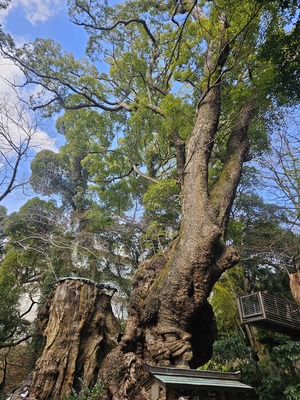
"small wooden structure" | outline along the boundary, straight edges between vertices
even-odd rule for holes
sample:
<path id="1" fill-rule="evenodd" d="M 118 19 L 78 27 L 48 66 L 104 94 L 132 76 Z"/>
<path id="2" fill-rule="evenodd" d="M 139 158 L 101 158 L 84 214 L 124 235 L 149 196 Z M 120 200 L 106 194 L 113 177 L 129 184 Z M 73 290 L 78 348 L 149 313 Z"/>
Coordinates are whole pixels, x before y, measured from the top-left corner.
<path id="1" fill-rule="evenodd" d="M 149 373 L 149 377 L 144 383 L 145 390 L 150 392 L 151 400 L 226 400 L 255 399 L 253 388 L 240 382 L 240 373 L 229 373 L 210 371 L 202 371 L 187 369 L 164 367 L 156 367 L 145 365 L 143 369 Z"/>
<path id="2" fill-rule="evenodd" d="M 248 324 L 278 332 L 287 334 L 293 337 L 300 337 L 300 308 L 296 303 L 285 300 L 263 292 L 257 292 L 238 298 L 238 305 L 240 317 L 243 324 Z"/>

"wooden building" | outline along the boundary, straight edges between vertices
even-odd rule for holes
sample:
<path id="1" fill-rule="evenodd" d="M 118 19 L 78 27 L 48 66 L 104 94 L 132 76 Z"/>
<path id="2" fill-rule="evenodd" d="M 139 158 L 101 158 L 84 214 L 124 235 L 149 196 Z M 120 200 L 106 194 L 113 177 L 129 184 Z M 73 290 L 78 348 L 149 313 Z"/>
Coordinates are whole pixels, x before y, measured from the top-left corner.
<path id="1" fill-rule="evenodd" d="M 255 399 L 253 388 L 240 382 L 240 373 L 228 373 L 209 371 L 202 371 L 186 369 L 163 367 L 154 367 L 146 365 L 143 367 L 149 374 L 148 378 L 144 383 L 144 387 L 150 394 L 151 400 L 238 400 Z"/>
<path id="2" fill-rule="evenodd" d="M 296 338 L 300 338 L 300 307 L 296 303 L 282 299 L 266 293 L 261 292 L 257 292 L 238 298 L 238 305 L 241 322 L 245 324 L 248 324 L 278 332 L 287 334 Z"/>

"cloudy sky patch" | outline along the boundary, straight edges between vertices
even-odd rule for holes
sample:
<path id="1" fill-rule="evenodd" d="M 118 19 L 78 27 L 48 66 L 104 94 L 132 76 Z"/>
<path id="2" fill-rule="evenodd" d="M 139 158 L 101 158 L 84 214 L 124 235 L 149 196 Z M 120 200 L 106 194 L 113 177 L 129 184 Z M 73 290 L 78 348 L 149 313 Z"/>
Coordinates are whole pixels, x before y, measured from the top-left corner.
<path id="1" fill-rule="evenodd" d="M 6 206 L 9 213 L 16 211 L 33 195 L 28 185 L 23 186 L 22 182 L 27 182 L 30 175 L 30 163 L 36 153 L 44 149 L 58 151 L 57 139 L 59 135 L 55 134 L 54 122 L 43 120 L 25 104 L 30 95 L 38 95 L 38 87 L 30 86 L 21 88 L 13 87 L 12 83 L 19 84 L 24 82 L 24 77 L 21 70 L 9 60 L 0 57 L 0 144 L 1 148 L 0 157 L 0 194 L 5 191 L 13 169 L 18 147 L 25 143 L 30 135 L 30 148 L 26 156 L 19 165 L 17 178 L 15 183 L 20 186 L 1 201 L 0 205 Z M 33 40 L 50 29 L 48 25 L 54 26 L 61 10 L 66 8 L 66 3 L 62 0 L 11 0 L 9 7 L 0 13 L 0 22 L 4 31 L 10 33 L 18 45 Z"/>
<path id="2" fill-rule="evenodd" d="M 19 7 L 23 10 L 24 15 L 27 21 L 34 25 L 45 22 L 50 18 L 54 16 L 62 10 L 65 6 L 65 2 L 60 0 L 12 0 L 8 8 L 0 13 L 0 17 L 1 23 L 5 25 L 5 21 L 10 12 Z"/>

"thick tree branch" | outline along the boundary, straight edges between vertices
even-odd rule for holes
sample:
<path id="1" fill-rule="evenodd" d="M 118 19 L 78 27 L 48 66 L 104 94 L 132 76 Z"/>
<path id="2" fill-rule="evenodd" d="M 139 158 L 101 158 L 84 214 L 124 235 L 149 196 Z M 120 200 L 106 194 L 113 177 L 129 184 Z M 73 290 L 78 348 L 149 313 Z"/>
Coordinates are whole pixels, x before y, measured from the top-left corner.
<path id="1" fill-rule="evenodd" d="M 180 185 L 182 185 L 184 177 L 184 169 L 186 158 L 185 151 L 186 145 L 185 147 L 185 142 L 179 137 L 178 133 L 175 133 L 171 135 L 171 140 L 176 149 L 176 162 L 178 178 Z"/>
<path id="2" fill-rule="evenodd" d="M 210 192 L 210 201 L 214 217 L 217 224 L 221 227 L 225 236 L 230 211 L 241 176 L 243 164 L 247 155 L 249 147 L 248 130 L 250 124 L 254 116 L 256 103 L 256 96 L 252 96 L 240 111 L 237 121 L 233 128 L 227 143 L 225 162 L 223 168 L 217 181 L 212 188 Z"/>
<path id="3" fill-rule="evenodd" d="M 76 6 L 90 18 L 93 24 L 89 24 L 85 22 L 81 22 L 75 18 L 71 18 L 71 22 L 77 25 L 96 30 L 105 31 L 111 31 L 115 29 L 118 25 L 122 25 L 126 26 L 135 23 L 142 24 L 146 32 L 153 43 L 156 44 L 157 42 L 149 27 L 148 26 L 146 21 L 140 18 L 131 18 L 126 20 L 120 19 L 113 23 L 109 26 L 100 26 L 96 20 L 95 15 L 91 12 L 90 8 L 80 1 L 76 0 L 75 2 Z"/>
<path id="4" fill-rule="evenodd" d="M 137 23 L 143 25 L 144 28 L 146 33 L 147 33 L 153 44 L 154 44 L 158 43 L 148 26 L 145 20 L 137 18 L 130 18 L 132 19 L 125 20 L 121 20 L 121 19 L 117 21 L 110 26 L 105 27 L 103 26 L 99 26 L 96 24 L 90 24 L 83 22 L 79 22 L 78 20 L 72 19 L 71 20 L 73 23 L 79 26 L 82 26 L 96 30 L 105 31 L 111 31 L 115 29 L 118 25 L 122 25 L 126 26 L 131 24 L 133 23 Z"/>
<path id="5" fill-rule="evenodd" d="M 187 207 L 193 207 L 198 208 L 196 204 L 203 204 L 204 210 L 207 206 L 208 196 L 208 174 L 209 162 L 218 126 L 221 109 L 221 81 L 222 69 L 230 52 L 230 48 L 226 42 L 226 31 L 228 27 L 225 23 L 220 33 L 221 37 L 220 52 L 223 54 L 215 60 L 215 54 L 212 52 L 213 42 L 208 45 L 204 70 L 204 75 L 207 87 L 205 93 L 202 97 L 198 107 L 195 126 L 187 147 L 187 151 L 185 173 L 185 182 L 186 198 L 183 202 L 183 216 L 189 213 Z M 194 217 L 190 224 L 197 224 L 196 220 Z M 213 85 L 209 84 L 211 79 L 213 79 Z M 194 193 L 190 197 L 189 193 Z M 197 188 L 195 191 L 195 184 Z"/>
<path id="6" fill-rule="evenodd" d="M 55 71 L 50 71 L 49 74 L 39 72 L 28 64 L 21 60 L 21 58 L 13 55 L 5 50 L 0 43 L 0 48 L 2 53 L 6 58 L 10 59 L 21 68 L 27 78 L 26 84 L 35 84 L 41 86 L 49 92 L 54 94 L 54 97 L 46 102 L 34 107 L 35 110 L 47 107 L 54 102 L 58 102 L 61 106 L 63 108 L 67 110 L 75 110 L 90 107 L 98 108 L 105 111 L 118 111 L 124 109 L 131 112 L 131 107 L 123 101 L 128 97 L 128 91 L 117 101 L 112 102 L 106 99 L 97 97 L 93 94 L 89 94 L 80 87 L 59 77 Z M 60 90 L 62 88 L 68 90 L 72 93 L 77 95 L 86 100 L 73 105 L 66 103 L 67 95 L 64 97 Z M 54 82 L 62 86 L 54 88 L 44 82 L 49 81 Z M 38 79 L 28 78 L 28 72 L 29 72 Z"/>

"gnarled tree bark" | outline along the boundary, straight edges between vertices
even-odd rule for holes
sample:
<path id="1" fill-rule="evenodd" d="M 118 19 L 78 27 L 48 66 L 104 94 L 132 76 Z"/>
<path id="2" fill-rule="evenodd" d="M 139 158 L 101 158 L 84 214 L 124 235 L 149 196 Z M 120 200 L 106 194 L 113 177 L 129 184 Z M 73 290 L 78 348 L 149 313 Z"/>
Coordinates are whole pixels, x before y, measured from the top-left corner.
<path id="1" fill-rule="evenodd" d="M 226 244 L 225 239 L 229 215 L 241 174 L 242 166 L 247 156 L 249 144 L 247 135 L 249 125 L 254 115 L 256 100 L 254 95 L 248 99 L 242 107 L 228 139 L 226 156 L 221 174 L 213 187 L 209 187 L 208 180 L 209 162 L 218 126 L 221 109 L 221 81 L 222 67 L 230 50 L 226 42 L 221 41 L 220 56 L 216 63 L 208 50 L 205 74 L 209 75 L 213 84 L 207 88 L 205 96 L 199 104 L 194 130 L 186 146 L 186 159 L 182 192 L 183 198 L 181 227 L 179 235 L 165 254 L 156 256 L 139 267 L 133 281 L 133 289 L 130 300 L 129 317 L 125 334 L 120 344 L 103 362 L 100 369 L 99 378 L 106 382 L 109 395 L 112 400 L 143 399 L 142 391 L 136 394 L 137 387 L 141 382 L 138 377 L 141 363 L 145 362 L 154 365 L 194 368 L 204 364 L 211 357 L 212 345 L 216 337 L 216 327 L 213 313 L 207 299 L 214 284 L 225 270 L 234 266 L 240 260 L 236 249 Z M 121 374 L 112 374 L 116 358 L 120 360 L 120 370 L 128 372 Z"/>
<path id="2" fill-rule="evenodd" d="M 207 300 L 215 283 L 226 270 L 236 265 L 239 259 L 236 249 L 226 243 L 226 232 L 231 208 L 240 179 L 243 163 L 247 157 L 249 147 L 248 128 L 253 118 L 256 105 L 255 90 L 248 90 L 243 99 L 244 103 L 236 106 L 231 128 L 226 132 L 227 146 L 222 165 L 222 169 L 213 185 L 209 183 L 209 166 L 218 130 L 221 113 L 221 95 L 225 64 L 230 54 L 234 40 L 227 40 L 229 26 L 222 14 L 215 36 L 210 34 L 206 41 L 207 46 L 204 69 L 200 71 L 202 86 L 202 94 L 198 104 L 193 131 L 186 143 L 178 142 L 176 135 L 172 139 L 177 151 L 178 168 L 182 184 L 182 215 L 179 235 L 164 254 L 154 256 L 140 265 L 133 279 L 133 284 L 129 307 L 129 316 L 124 336 L 118 346 L 111 350 L 102 362 L 98 359 L 100 367 L 98 378 L 106 384 L 108 398 L 114 400 L 147 400 L 147 394 L 143 391 L 142 382 L 145 377 L 142 367 L 143 363 L 154 365 L 195 368 L 209 360 L 216 335 L 216 326 L 213 312 Z M 45 358 L 40 359 L 37 369 L 49 371 L 49 382 L 41 382 L 40 373 L 34 374 L 33 393 L 41 399 L 50 399 L 43 392 L 47 386 L 49 394 L 58 385 L 62 385 L 61 375 L 67 371 L 65 382 L 68 391 L 74 383 L 74 373 L 79 370 L 88 384 L 93 383 L 83 365 L 72 359 L 72 367 L 69 372 L 67 365 L 70 349 L 57 364 L 55 356 L 60 352 L 59 341 L 55 350 L 51 348 L 55 340 L 51 330 L 45 330 L 50 334 L 45 350 Z M 179 2 L 183 13 L 187 6 L 195 19 L 200 18 L 201 10 L 197 8 L 197 2 Z M 81 323 L 76 326 L 67 323 L 80 349 Z M 123 104 L 110 108 L 95 104 L 105 110 L 130 109 Z M 64 306 L 57 311 L 57 316 L 67 314 Z M 127 23 L 141 23 L 142 20 L 131 19 Z M 98 348 L 97 336 L 93 336 L 95 341 L 94 348 Z M 89 357 L 90 353 L 88 350 L 84 356 Z M 59 389 L 59 395 L 66 393 Z M 256 10 L 253 15 L 250 20 L 256 16 Z M 74 353 L 81 352 L 74 348 Z M 87 328 L 92 333 L 92 327 Z M 94 367 L 94 374 L 98 367 Z M 72 308 L 68 312 L 74 312 Z"/>
<path id="3" fill-rule="evenodd" d="M 119 324 L 112 312 L 110 301 L 115 289 L 100 285 L 85 279 L 66 278 L 58 282 L 53 293 L 39 313 L 40 327 L 46 341 L 43 352 L 36 365 L 29 390 L 31 399 L 47 399 L 51 400 L 62 399 L 71 393 L 71 389 L 80 390 L 81 386 L 80 378 L 90 387 L 95 385 L 100 364 L 109 351 L 116 346 L 120 330 Z"/>

